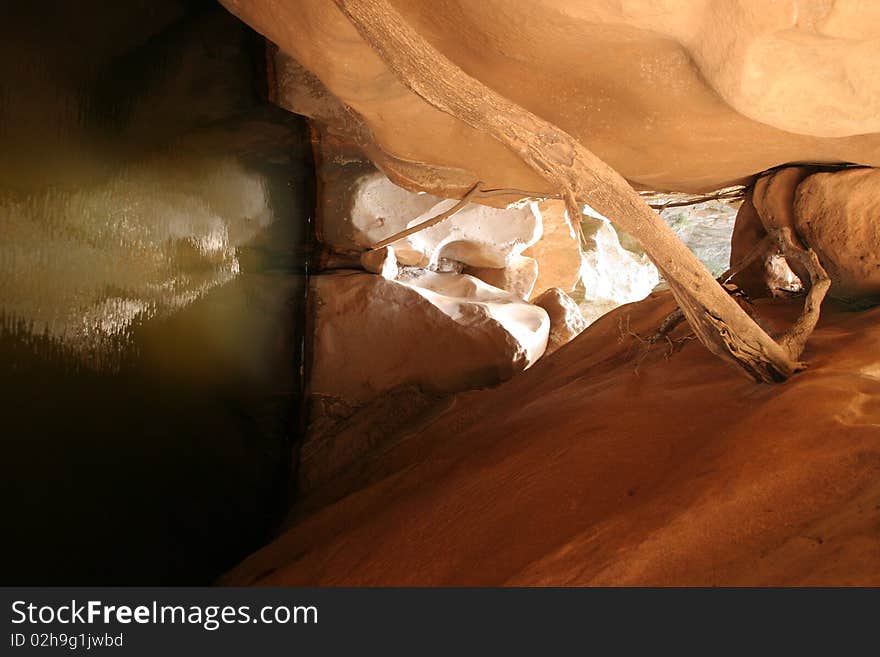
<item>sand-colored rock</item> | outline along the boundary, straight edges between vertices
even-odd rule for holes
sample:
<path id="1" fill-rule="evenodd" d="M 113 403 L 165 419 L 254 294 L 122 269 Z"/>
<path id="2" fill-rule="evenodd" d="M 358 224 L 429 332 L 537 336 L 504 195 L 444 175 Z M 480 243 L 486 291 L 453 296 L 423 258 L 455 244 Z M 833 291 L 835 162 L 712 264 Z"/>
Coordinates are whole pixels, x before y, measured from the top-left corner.
<path id="1" fill-rule="evenodd" d="M 794 202 L 796 190 L 799 184 L 815 170 L 809 167 L 785 167 L 769 175 L 761 177 L 756 181 L 752 195 L 752 202 L 765 229 L 772 232 L 785 228 L 792 230 L 792 239 L 799 243 L 800 239 L 795 225 L 794 210 Z M 801 281 L 810 282 L 809 272 L 795 258 L 785 258 L 787 265 Z"/>
<path id="2" fill-rule="evenodd" d="M 538 262 L 538 276 L 532 292 L 532 296 L 538 296 L 550 288 L 557 287 L 567 292 L 572 292 L 580 278 L 581 256 L 578 243 L 568 224 L 564 203 L 556 199 L 539 203 L 537 209 L 541 216 L 543 231 L 540 239 L 523 252 L 523 255 L 533 258 Z"/>
<path id="3" fill-rule="evenodd" d="M 832 280 L 831 295 L 842 299 L 858 299 L 880 297 L 880 169 L 856 169 L 838 172 L 813 174 L 797 187 L 794 210 L 795 229 L 815 251 Z"/>
<path id="4" fill-rule="evenodd" d="M 769 4 L 764 0 L 635 0 L 624 3 L 498 0 L 396 0 L 393 5 L 426 39 L 470 75 L 572 135 L 628 179 L 643 188 L 685 191 L 713 190 L 785 162 L 836 161 L 880 165 L 880 100 L 876 9 L 870 3 L 787 0 Z M 500 143 L 426 103 L 397 80 L 330 0 L 311 0 L 294 4 L 252 0 L 225 0 L 225 5 L 310 70 L 327 90 L 362 121 L 375 148 L 371 157 L 397 182 L 442 195 L 457 196 L 476 179 L 490 186 L 542 190 L 547 184 Z"/>
<path id="5" fill-rule="evenodd" d="M 414 384 L 386 391 L 368 403 L 351 405 L 338 398 L 315 396 L 311 398 L 309 413 L 310 421 L 306 435 L 298 451 L 296 493 L 298 512 L 334 501 L 342 497 L 345 491 L 333 483 L 365 466 L 370 458 L 381 458 L 381 453 L 409 432 L 414 432 L 443 408 L 448 395 L 426 392 Z"/>
<path id="6" fill-rule="evenodd" d="M 344 399 L 354 405 L 365 403 L 385 391 L 403 385 L 416 385 L 430 392 L 448 392 L 497 384 L 536 361 L 545 349 L 550 322 L 543 310 L 469 276 L 426 273 L 404 282 L 386 280 L 380 276 L 362 273 L 339 273 L 314 277 L 312 281 L 315 310 L 313 352 L 310 387 L 313 394 Z"/>
<path id="7" fill-rule="evenodd" d="M 522 256 L 514 256 L 506 268 L 466 267 L 463 272 L 473 276 L 493 286 L 507 291 L 523 299 L 528 299 L 532 294 L 539 275 L 539 268 L 538 261 L 533 258 Z"/>
<path id="8" fill-rule="evenodd" d="M 805 355 L 811 367 L 781 386 L 756 386 L 740 377 L 693 340 L 673 354 L 660 343 L 644 358 L 638 339 L 621 339 L 620 322 L 628 318 L 632 331 L 647 336 L 674 307 L 666 294 L 620 309 L 593 325 L 565 348 L 499 388 L 460 396 L 447 412 L 361 470 L 335 482 L 345 498 L 299 518 L 287 532 L 241 564 L 223 580 L 228 584 L 299 585 L 511 584 L 538 585 L 880 585 L 880 363 L 880 308 L 862 313 L 825 311 Z M 799 313 L 800 301 L 757 303 L 757 311 L 778 329 Z M 688 330 L 684 325 L 670 337 L 682 338 Z"/>
<path id="9" fill-rule="evenodd" d="M 550 330 L 545 355 L 549 355 L 572 340 L 587 327 L 587 323 L 584 319 L 576 302 L 559 288 L 550 288 L 537 297 L 533 299 L 533 303 L 547 311 L 550 321 Z"/>

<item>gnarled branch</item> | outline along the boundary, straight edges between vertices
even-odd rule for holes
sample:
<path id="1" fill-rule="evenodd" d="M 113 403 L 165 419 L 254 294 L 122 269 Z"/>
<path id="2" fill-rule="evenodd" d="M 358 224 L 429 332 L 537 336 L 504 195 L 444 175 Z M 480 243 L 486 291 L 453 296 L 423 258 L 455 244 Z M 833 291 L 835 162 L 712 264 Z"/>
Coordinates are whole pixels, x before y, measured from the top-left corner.
<path id="1" fill-rule="evenodd" d="M 360 33 L 402 83 L 435 107 L 492 136 L 507 146 L 559 190 L 571 211 L 578 211 L 570 220 L 579 224 L 580 206 L 585 203 L 632 235 L 665 277 L 682 311 L 702 343 L 715 354 L 743 369 L 756 380 L 768 382 L 784 380 L 800 367 L 799 363 L 759 327 L 717 283 L 705 267 L 620 175 L 567 133 L 507 99 L 466 74 L 421 37 L 386 0 L 334 0 Z"/>

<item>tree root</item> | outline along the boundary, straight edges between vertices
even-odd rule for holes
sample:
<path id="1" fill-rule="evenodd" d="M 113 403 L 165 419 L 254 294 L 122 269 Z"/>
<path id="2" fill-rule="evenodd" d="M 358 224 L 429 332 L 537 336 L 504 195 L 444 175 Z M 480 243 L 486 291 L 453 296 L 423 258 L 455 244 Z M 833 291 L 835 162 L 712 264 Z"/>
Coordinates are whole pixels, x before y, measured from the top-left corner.
<path id="1" fill-rule="evenodd" d="M 807 340 L 815 328 L 820 316 L 821 305 L 831 285 L 831 279 L 821 264 L 815 251 L 810 248 L 804 248 L 795 243 L 791 229 L 787 227 L 781 227 L 774 235 L 784 256 L 796 260 L 809 273 L 811 285 L 806 298 L 803 311 L 796 321 L 780 339 L 780 343 L 793 359 L 798 358 L 803 351 Z"/>

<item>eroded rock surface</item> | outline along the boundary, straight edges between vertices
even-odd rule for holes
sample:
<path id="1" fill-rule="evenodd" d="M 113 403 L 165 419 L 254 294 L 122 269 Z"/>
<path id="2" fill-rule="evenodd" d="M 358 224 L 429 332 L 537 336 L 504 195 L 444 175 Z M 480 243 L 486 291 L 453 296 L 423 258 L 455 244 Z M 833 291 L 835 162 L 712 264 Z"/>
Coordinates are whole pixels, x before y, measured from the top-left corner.
<path id="1" fill-rule="evenodd" d="M 628 179 L 644 189 L 698 192 L 717 189 L 785 162 L 841 161 L 880 165 L 880 104 L 877 11 L 870 2 L 789 0 L 769 4 L 764 0 L 633 1 L 624 3 L 501 0 L 475 1 L 396 0 L 393 5 L 419 33 L 471 76 L 572 135 Z M 314 0 L 294 5 L 263 0 L 225 0 L 225 5 L 273 41 L 315 76 L 334 102 L 350 109 L 369 131 L 361 130 L 374 158 L 395 181 L 439 195 L 458 196 L 476 179 L 490 186 L 549 191 L 544 181 L 500 143 L 425 102 L 396 79 L 332 1 Z"/>
<path id="2" fill-rule="evenodd" d="M 405 265 L 436 267 L 443 258 L 478 267 L 501 268 L 509 266 L 512 260 L 541 237 L 541 217 L 530 205 L 498 209 L 474 203 L 470 203 L 451 217 L 394 243 L 398 261 Z M 376 173 L 359 180 L 352 196 L 350 215 L 356 241 L 367 248 L 406 229 L 422 223 L 452 208 L 458 202 L 453 199 L 442 199 L 425 194 L 414 194 L 397 186 L 381 173 Z"/>
<path id="3" fill-rule="evenodd" d="M 797 188 L 794 203 L 793 222 L 798 233 L 815 251 L 832 280 L 830 295 L 845 299 L 880 298 L 880 169 L 855 169 L 830 173 L 817 173 L 805 179 Z"/>
<path id="4" fill-rule="evenodd" d="M 470 267 L 466 268 L 463 273 L 474 276 L 493 286 L 507 291 L 523 299 L 530 299 L 539 275 L 539 262 L 533 258 L 522 256 L 515 256 L 505 268 Z"/>
<path id="5" fill-rule="evenodd" d="M 550 330 L 545 354 L 549 355 L 572 340 L 588 326 L 582 315 L 577 303 L 562 290 L 558 288 L 551 288 L 534 299 L 533 303 L 547 311 L 550 321 Z"/>
<path id="6" fill-rule="evenodd" d="M 387 280 L 377 275 L 351 272 L 317 276 L 313 280 L 315 325 L 311 390 L 314 394 L 341 398 L 352 404 L 361 404 L 373 399 L 384 391 L 403 385 L 417 385 L 431 392 L 448 392 L 497 384 L 536 361 L 544 351 L 550 323 L 544 310 L 526 303 L 512 295 L 466 275 L 423 273 L 404 282 Z"/>
<path id="7" fill-rule="evenodd" d="M 538 203 L 537 208 L 542 220 L 542 234 L 541 239 L 524 251 L 523 255 L 535 259 L 538 264 L 538 276 L 531 295 L 536 296 L 553 287 L 557 287 L 571 294 L 580 279 L 581 257 L 579 245 L 568 224 L 564 203 L 555 199 Z"/>
<path id="8" fill-rule="evenodd" d="M 587 323 L 591 323 L 606 313 L 623 304 L 644 299 L 659 282 L 659 274 L 656 268 L 646 256 L 624 249 L 614 228 L 606 221 L 596 220 L 592 227 L 592 234 L 588 239 L 590 247 L 583 255 L 581 269 L 583 292 L 579 305 Z"/>
<path id="9" fill-rule="evenodd" d="M 621 309 L 590 327 L 565 348 L 499 388 L 462 395 L 450 409 L 376 461 L 334 483 L 345 498 L 300 518 L 291 529 L 225 577 L 224 584 L 303 585 L 880 585 L 880 446 L 876 434 L 880 417 L 880 308 L 862 313 L 825 311 L 806 353 L 811 366 L 782 386 L 754 386 L 691 340 L 673 355 L 660 343 L 645 356 L 637 339 L 621 339 L 619 323 L 626 320 L 635 334 L 650 335 L 674 306 L 666 294 Z M 800 302 L 784 303 L 758 303 L 758 312 L 779 329 L 798 313 Z M 671 338 L 687 335 L 683 325 Z"/>

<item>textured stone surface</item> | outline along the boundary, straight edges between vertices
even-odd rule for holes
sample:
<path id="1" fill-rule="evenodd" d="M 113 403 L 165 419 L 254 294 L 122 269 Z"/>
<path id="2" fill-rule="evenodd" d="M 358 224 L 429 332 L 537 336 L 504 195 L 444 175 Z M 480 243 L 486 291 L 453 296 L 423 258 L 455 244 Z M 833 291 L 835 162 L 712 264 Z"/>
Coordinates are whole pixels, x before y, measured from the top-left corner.
<path id="1" fill-rule="evenodd" d="M 745 0 L 634 0 L 624 3 L 498 0 L 395 0 L 394 6 L 430 42 L 471 76 L 569 133 L 641 188 L 686 191 L 713 190 L 781 163 L 803 161 L 846 161 L 880 165 L 880 106 L 877 10 L 873 3 Z M 330 0 L 311 0 L 293 5 L 262 0 L 225 0 L 224 4 L 310 70 L 333 97 L 355 112 L 369 131 L 360 133 L 373 145 L 370 155 L 393 179 L 433 193 L 456 196 L 475 179 L 490 186 L 540 190 L 546 184 L 503 145 L 430 105 L 402 85 Z"/>
<path id="2" fill-rule="evenodd" d="M 570 293 L 576 286 L 580 278 L 581 257 L 579 246 L 568 225 L 564 203 L 555 199 L 537 204 L 537 209 L 541 216 L 543 229 L 541 239 L 524 251 L 523 255 L 533 258 L 538 262 L 538 277 L 532 292 L 532 296 L 538 296 L 551 287 L 558 287 Z"/>
<path id="3" fill-rule="evenodd" d="M 443 258 L 478 267 L 504 268 L 518 255 L 541 237 L 541 217 L 530 205 L 504 209 L 469 203 L 462 209 L 443 221 L 395 242 L 394 246 L 399 262 L 408 265 L 436 267 Z M 425 194 L 415 194 L 397 186 L 380 173 L 365 176 L 357 182 L 352 194 L 349 214 L 356 242 L 364 246 L 371 246 L 401 231 L 424 222 L 453 207 L 458 202 L 452 199 L 442 199 Z"/>
<path id="4" fill-rule="evenodd" d="M 476 277 L 493 286 L 508 291 L 520 298 L 527 299 L 532 295 L 539 273 L 538 261 L 533 258 L 522 256 L 514 256 L 506 268 L 497 268 L 469 267 L 462 272 Z"/>
<path id="5" fill-rule="evenodd" d="M 341 398 L 355 405 L 371 400 L 384 391 L 403 385 L 417 385 L 430 392 L 447 392 L 497 384 L 537 360 L 544 351 L 550 323 L 544 311 L 469 276 L 426 273 L 404 282 L 390 281 L 376 275 L 360 273 L 340 273 L 315 277 L 312 282 L 316 316 L 310 385 L 312 394 Z"/>
<path id="6" fill-rule="evenodd" d="M 815 251 L 832 280 L 831 296 L 847 299 L 880 297 L 880 169 L 856 169 L 831 173 L 820 173 L 810 176 L 799 185 L 795 195 L 794 220 L 796 230 Z"/>
<path id="7" fill-rule="evenodd" d="M 585 251 L 582 258 L 581 273 L 583 290 L 578 299 L 582 314 L 587 322 L 591 323 L 606 313 L 623 304 L 644 299 L 659 282 L 659 274 L 656 268 L 645 255 L 636 253 L 623 248 L 614 227 L 605 221 L 595 221 L 592 226 L 592 234 L 588 238 L 589 247 Z"/>
<path id="8" fill-rule="evenodd" d="M 645 357 L 636 338 L 621 339 L 619 325 L 623 319 L 638 335 L 650 335 L 674 306 L 667 295 L 659 295 L 598 321 L 563 349 L 501 387 L 460 396 L 449 409 L 373 463 L 335 483 L 345 498 L 299 519 L 287 532 L 235 569 L 223 583 L 281 585 L 880 585 L 880 442 L 876 439 L 880 413 L 880 308 L 863 313 L 825 311 L 808 349 L 811 367 L 782 386 L 757 386 L 743 379 L 694 341 L 685 342 L 677 353 L 657 344 Z M 757 311 L 777 328 L 782 328 L 799 312 L 800 299 L 787 304 L 760 302 Z M 684 324 L 671 337 L 687 335 Z"/>
<path id="9" fill-rule="evenodd" d="M 558 288 L 552 288 L 547 290 L 533 300 L 533 303 L 546 311 L 550 320 L 550 330 L 545 354 L 549 355 L 572 340 L 587 327 L 587 323 L 584 319 L 576 302 L 562 290 Z"/>
<path id="10" fill-rule="evenodd" d="M 380 249 L 365 251 L 361 253 L 360 260 L 362 265 L 366 271 L 378 274 L 384 278 L 390 280 L 394 280 L 399 274 L 398 262 L 393 246 L 387 246 Z"/>

